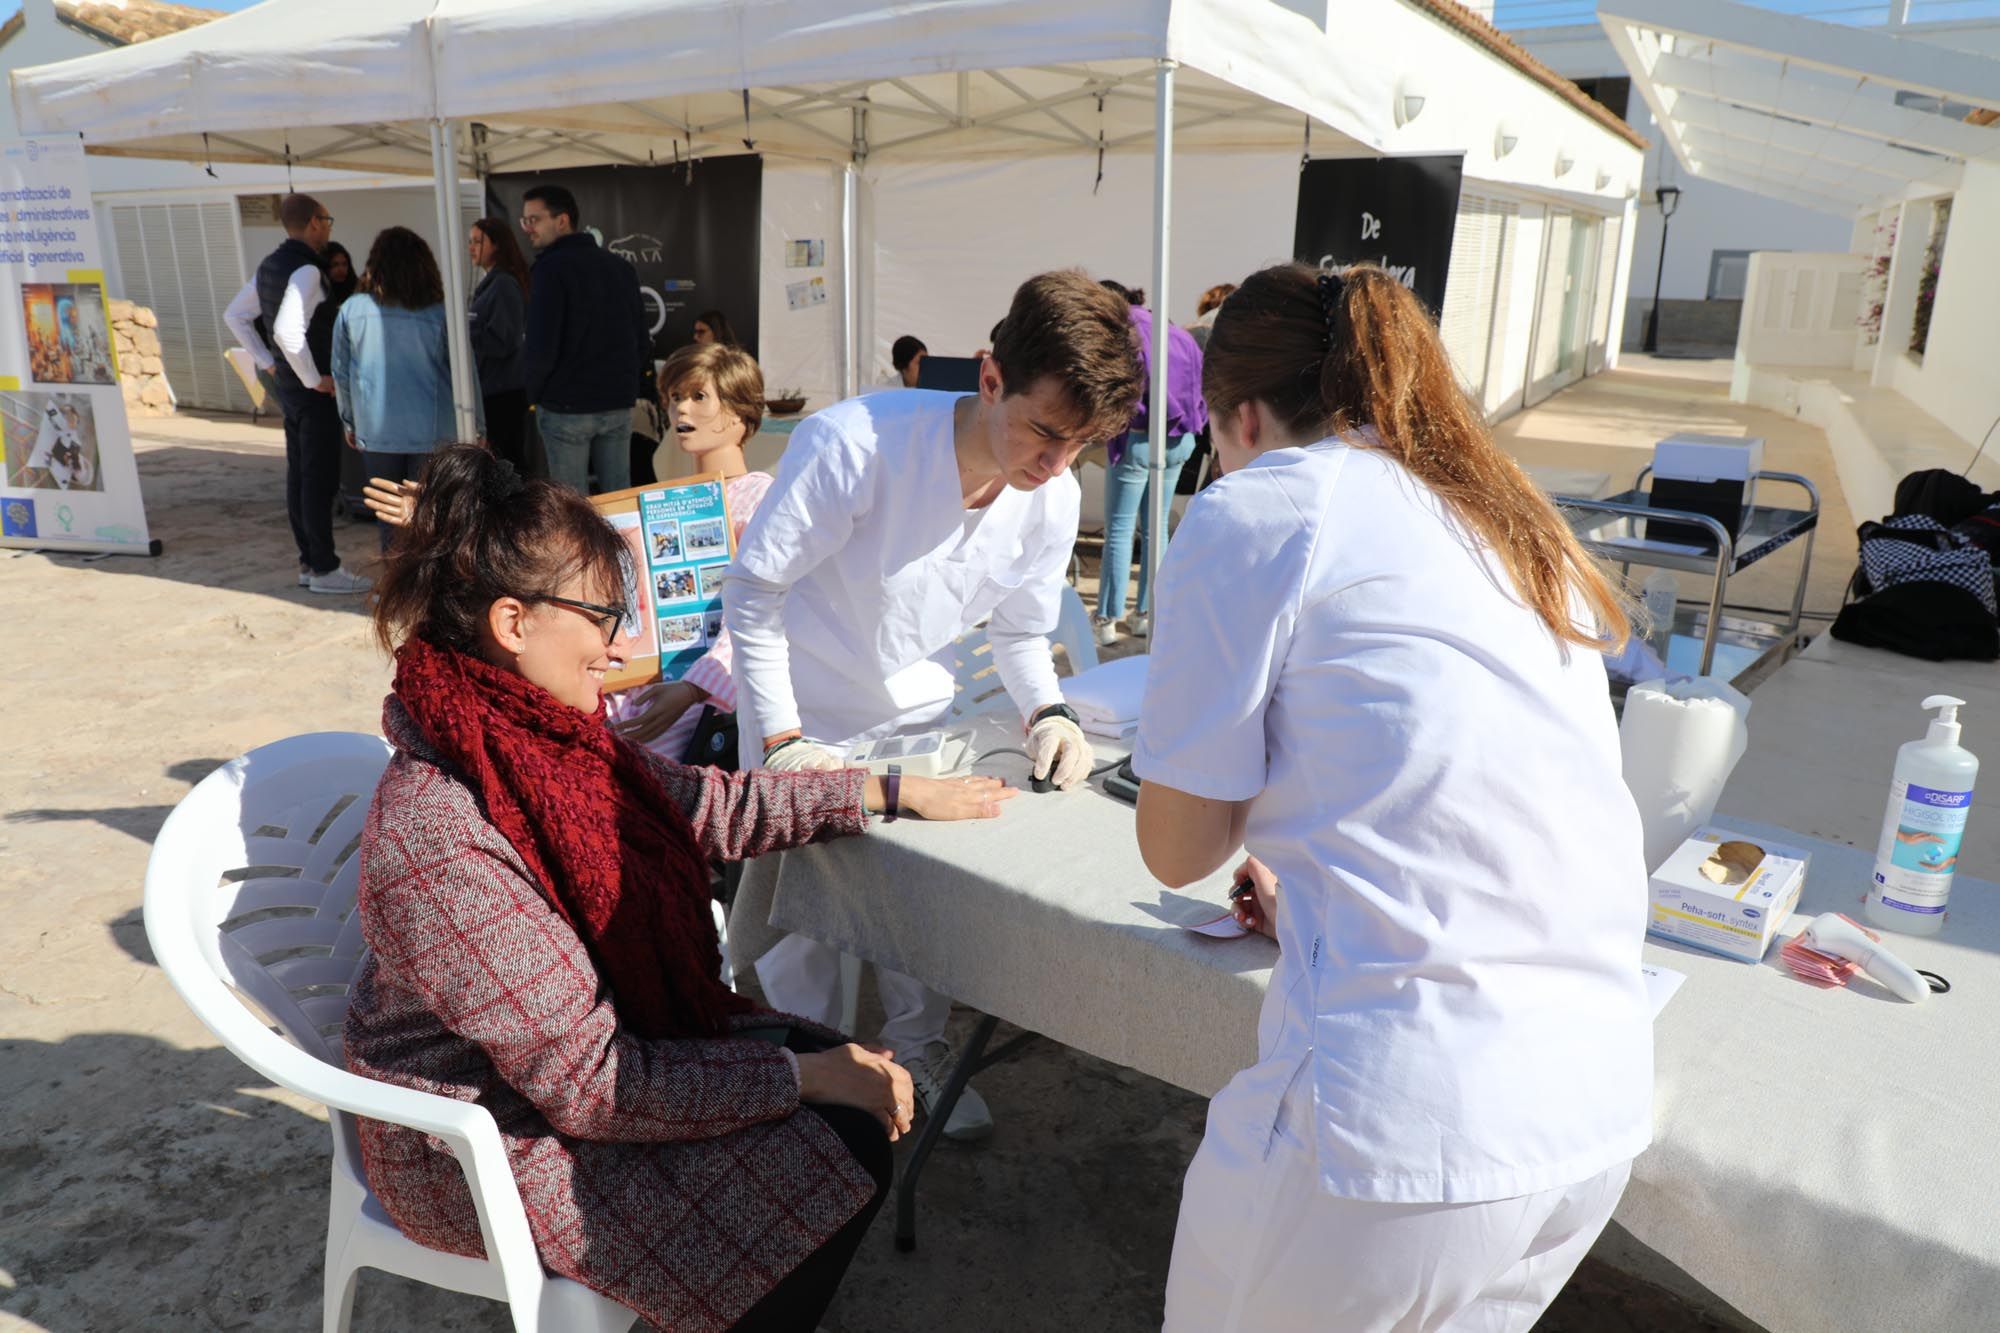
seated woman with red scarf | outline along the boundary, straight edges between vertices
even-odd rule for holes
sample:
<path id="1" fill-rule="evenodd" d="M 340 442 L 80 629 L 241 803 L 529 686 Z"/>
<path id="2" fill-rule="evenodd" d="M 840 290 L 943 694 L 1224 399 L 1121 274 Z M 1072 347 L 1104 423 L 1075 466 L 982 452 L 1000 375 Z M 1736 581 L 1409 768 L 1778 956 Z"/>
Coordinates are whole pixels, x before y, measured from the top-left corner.
<path id="1" fill-rule="evenodd" d="M 601 681 L 628 640 L 623 542 L 580 494 L 546 481 L 526 482 L 486 451 L 456 446 L 434 455 L 409 527 L 377 585 L 376 630 L 397 663 L 383 726 L 395 749 L 364 827 L 359 911 L 370 954 L 352 990 L 344 1037 L 348 1065 L 363 1076 L 484 1105 L 497 1120 L 545 1268 L 601 1291 L 661 1329 L 813 1329 L 886 1194 L 892 1168 L 888 1142 L 910 1127 L 911 1081 L 886 1051 L 760 1008 L 722 984 L 707 865 L 862 832 L 870 812 L 952 819 L 996 816 L 1010 792 L 993 779 L 901 780 L 899 794 L 863 771 L 731 774 L 670 764 L 615 736 L 605 723 Z M 365 1175 L 390 1217 L 409 1238 L 445 1252 L 483 1253 L 476 1211 L 455 1158 L 422 1132 L 362 1120 Z"/>

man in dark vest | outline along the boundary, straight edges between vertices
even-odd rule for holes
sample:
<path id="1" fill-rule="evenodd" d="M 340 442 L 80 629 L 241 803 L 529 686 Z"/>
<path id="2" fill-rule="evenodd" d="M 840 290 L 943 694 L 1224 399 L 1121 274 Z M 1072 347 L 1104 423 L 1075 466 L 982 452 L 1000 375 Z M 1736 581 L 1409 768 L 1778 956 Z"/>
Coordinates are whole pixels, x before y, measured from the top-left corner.
<path id="1" fill-rule="evenodd" d="M 275 352 L 273 372 L 284 423 L 287 462 L 286 483 L 287 511 L 299 553 L 299 584 L 315 593 L 346 596 L 367 591 L 369 581 L 343 568 L 333 541 L 332 511 L 340 480 L 343 433 L 328 369 L 317 364 L 307 342 L 307 330 L 326 293 L 318 256 L 330 240 L 334 218 L 311 196 L 294 193 L 281 200 L 279 216 L 288 238 L 259 265 L 253 278 L 262 332 Z"/>

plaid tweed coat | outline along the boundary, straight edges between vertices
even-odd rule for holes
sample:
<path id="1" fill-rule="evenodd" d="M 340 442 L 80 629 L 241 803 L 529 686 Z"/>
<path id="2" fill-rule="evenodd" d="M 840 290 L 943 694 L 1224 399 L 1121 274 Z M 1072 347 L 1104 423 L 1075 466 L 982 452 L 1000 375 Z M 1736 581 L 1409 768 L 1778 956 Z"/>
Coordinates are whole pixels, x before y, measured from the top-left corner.
<path id="1" fill-rule="evenodd" d="M 626 1033 L 581 940 L 551 908 L 504 836 L 486 820 L 476 795 L 436 756 L 392 697 L 384 726 L 396 749 L 364 825 L 359 912 L 370 953 L 351 992 L 344 1033 L 347 1066 L 367 1077 L 486 1106 L 496 1119 L 545 1268 L 610 1296 L 662 1330 L 723 1330 L 864 1207 L 874 1181 L 818 1115 L 800 1114 L 795 1069 L 780 1047 L 759 1039 L 643 1040 Z M 724 774 L 657 762 L 660 778 L 709 855 L 732 860 L 863 830 L 862 772 Z M 421 1132 L 364 1119 L 359 1124 L 365 1176 L 403 1234 L 433 1249 L 478 1256 L 484 1247 L 462 1170 L 441 1141 Z"/>

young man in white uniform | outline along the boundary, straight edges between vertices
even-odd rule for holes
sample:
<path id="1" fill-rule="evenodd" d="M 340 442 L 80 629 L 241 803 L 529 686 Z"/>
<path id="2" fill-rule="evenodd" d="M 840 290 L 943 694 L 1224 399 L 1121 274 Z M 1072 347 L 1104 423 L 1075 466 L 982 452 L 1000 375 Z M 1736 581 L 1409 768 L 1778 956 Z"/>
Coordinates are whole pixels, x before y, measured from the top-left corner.
<path id="1" fill-rule="evenodd" d="M 1205 1137 L 1186 1178 L 1166 1299 L 1167 1332 L 1527 1333 L 1604 1226 L 1651 1131 L 1651 1021 L 1639 965 L 1647 898 L 1638 816 L 1623 783 L 1599 640 L 1622 629 L 1623 611 L 1553 509 L 1493 443 L 1463 397 L 1423 308 L 1379 267 L 1351 269 L 1345 284 L 1293 265 L 1251 276 L 1221 310 L 1207 350 L 1205 383 L 1222 477 L 1195 501 L 1169 549 L 1133 767 L 1143 781 L 1138 832 L 1149 869 L 1173 887 L 1201 879 L 1247 848 L 1237 877 L 1255 890 L 1238 917 L 1274 936 L 1280 948 L 1260 1022 L 1258 1059 L 1212 1100 Z"/>
<path id="2" fill-rule="evenodd" d="M 794 431 L 774 482 L 747 528 L 724 588 L 726 622 L 734 644 L 743 748 L 775 769 L 835 767 L 849 744 L 934 726 L 953 702 L 954 676 L 942 656 L 957 638 L 986 617 L 996 672 L 1027 725 L 1035 775 L 1067 790 L 1087 778 L 1092 751 L 1060 695 L 1047 636 L 1057 623 L 1060 591 L 1076 538 L 1080 491 L 1068 469 L 1081 449 L 1124 428 L 1141 390 L 1142 374 L 1125 304 L 1079 272 L 1038 275 L 1019 288 L 975 396 L 897 389 L 848 400 L 808 418 Z M 951 1001 L 910 978 L 877 969 L 886 1019 L 880 1038 L 909 1070 L 928 1109 L 948 1075 L 949 1049 L 942 1040 Z M 765 996 L 775 1008 L 833 1024 L 838 1018 L 839 951 L 792 935 L 756 962 Z M 982 1101 L 967 1088 L 946 1132 L 968 1139 L 991 1130 Z"/>

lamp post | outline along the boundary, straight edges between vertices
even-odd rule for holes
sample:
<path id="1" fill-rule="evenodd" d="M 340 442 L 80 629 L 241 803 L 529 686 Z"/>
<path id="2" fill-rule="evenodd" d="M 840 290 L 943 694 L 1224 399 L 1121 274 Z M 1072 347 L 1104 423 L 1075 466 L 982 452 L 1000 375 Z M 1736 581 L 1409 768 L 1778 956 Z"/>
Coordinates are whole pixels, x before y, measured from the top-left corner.
<path id="1" fill-rule="evenodd" d="M 1663 185 L 1656 188 L 1656 201 L 1662 215 L 1662 230 L 1654 296 L 1642 349 L 1648 354 L 1657 353 L 1661 287 L 1663 279 L 1664 261 L 1667 239 L 1668 222 L 1676 209 L 1681 192 L 1679 186 Z"/>

